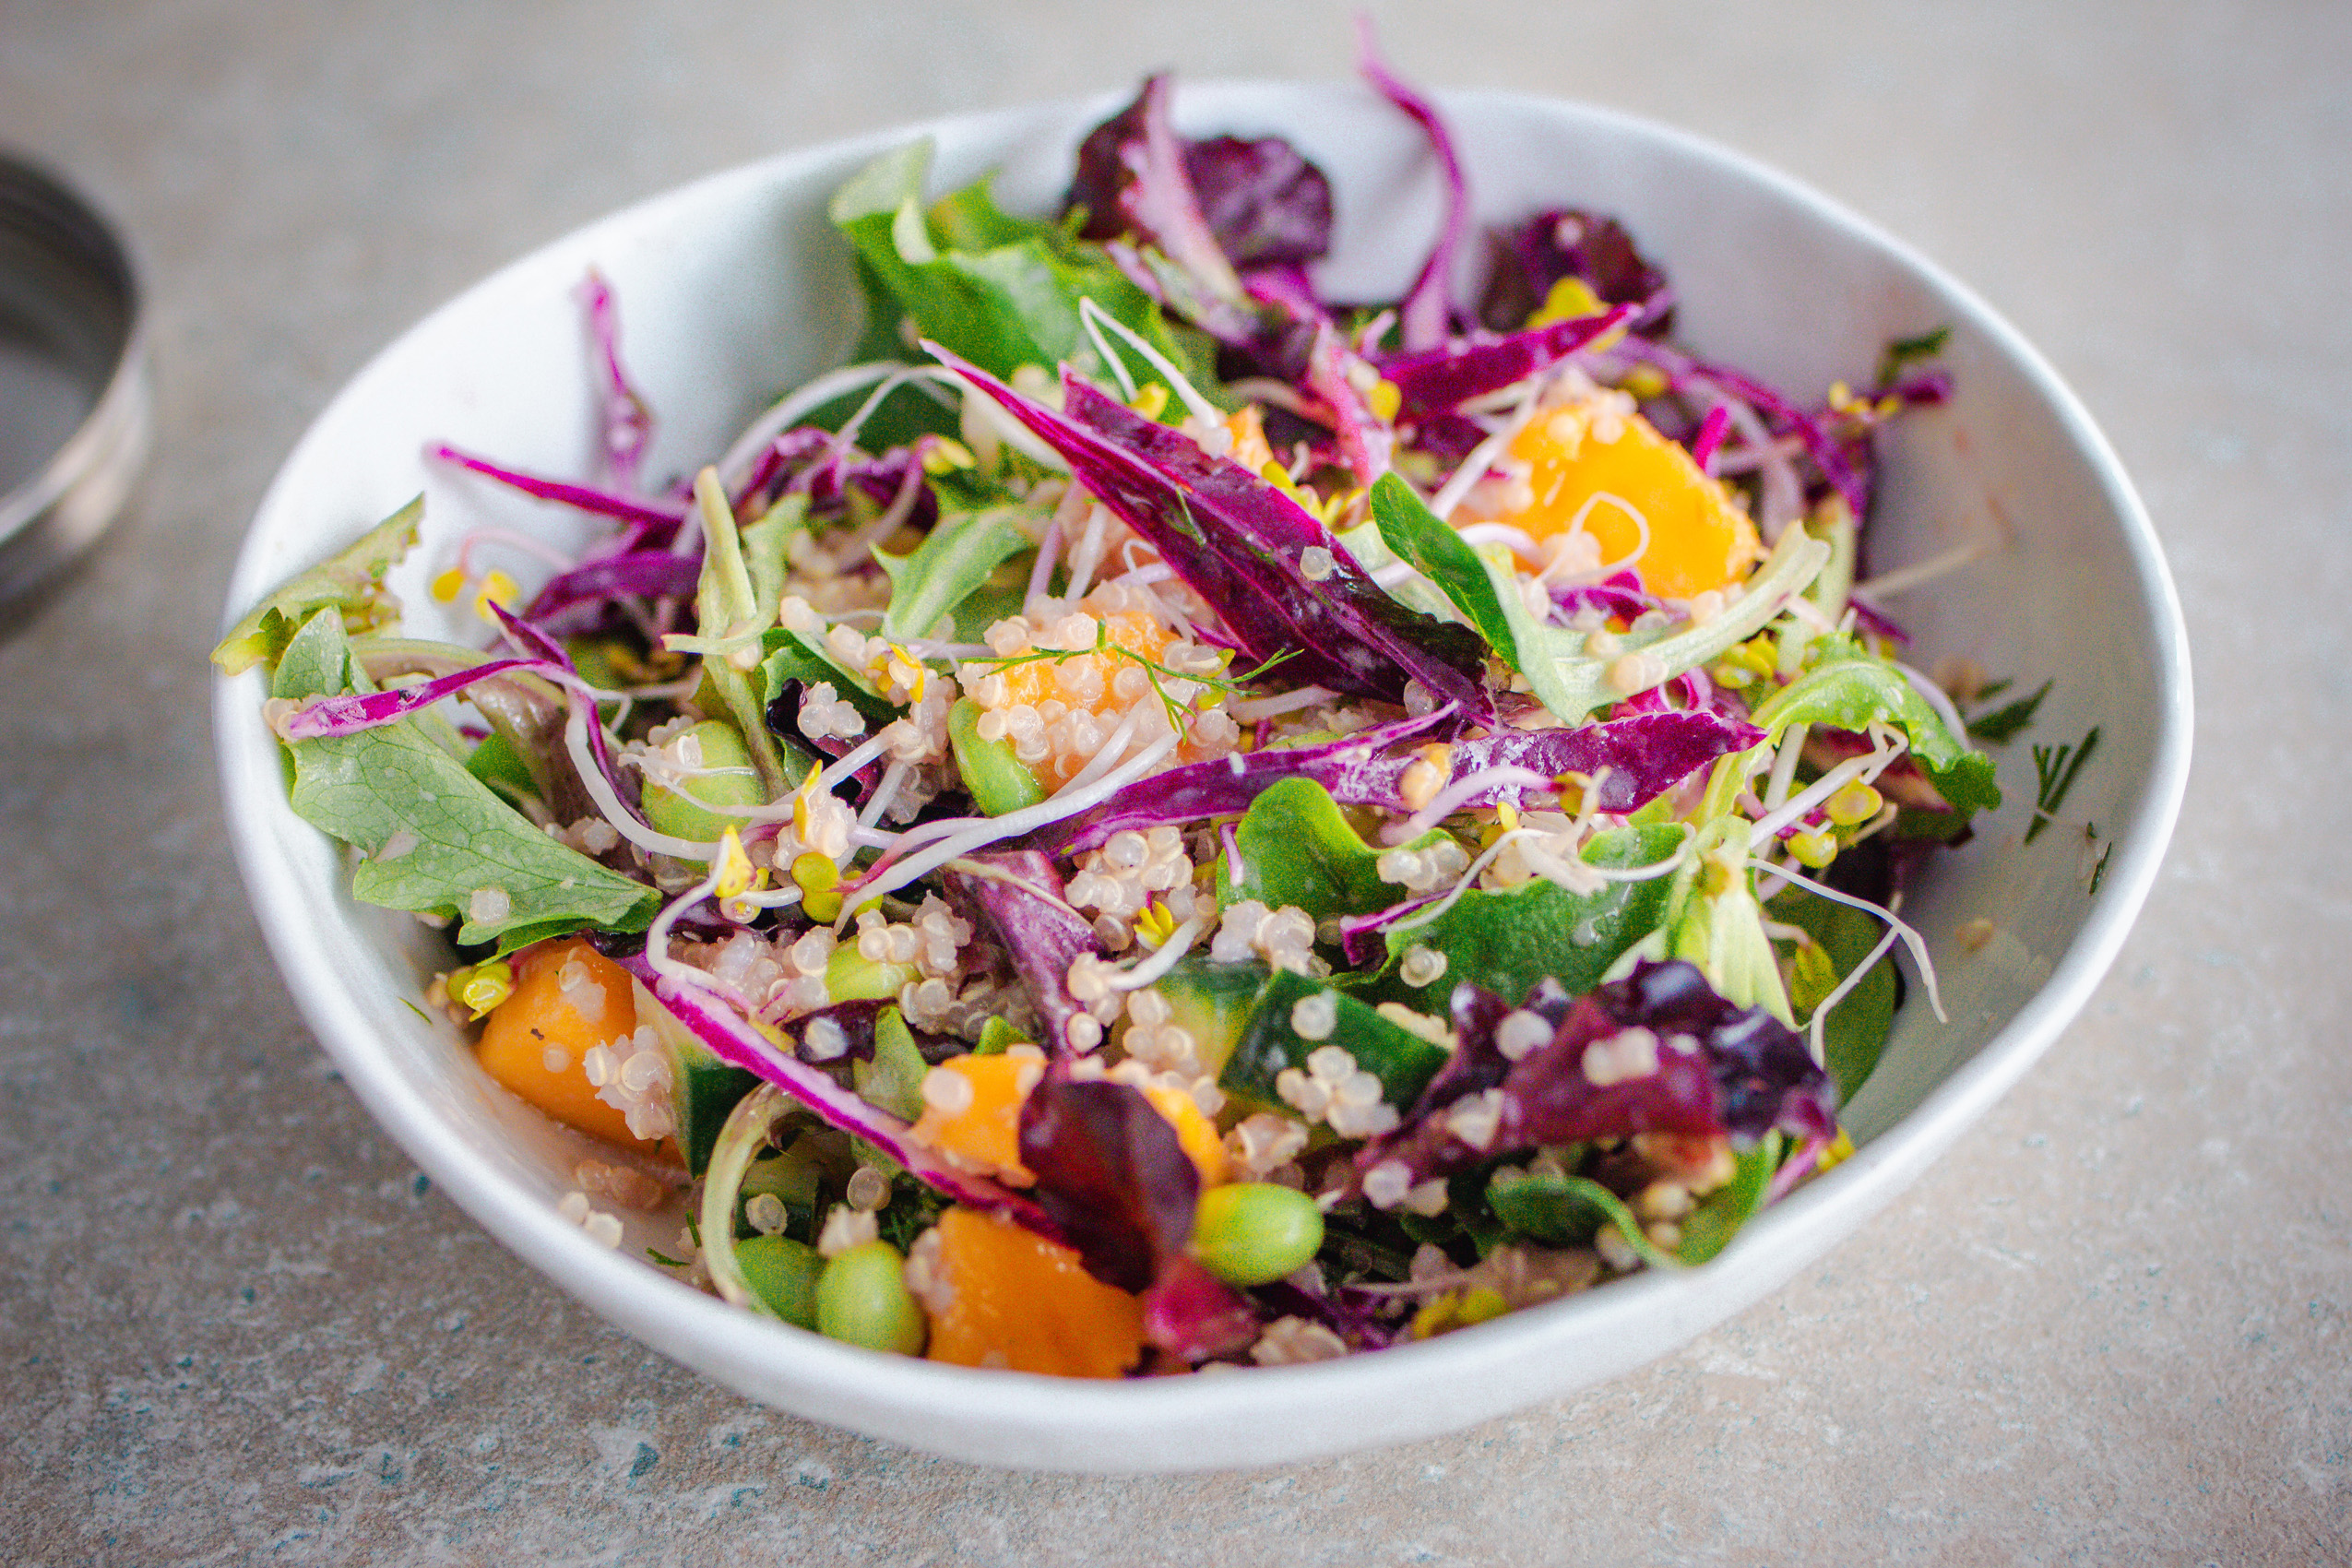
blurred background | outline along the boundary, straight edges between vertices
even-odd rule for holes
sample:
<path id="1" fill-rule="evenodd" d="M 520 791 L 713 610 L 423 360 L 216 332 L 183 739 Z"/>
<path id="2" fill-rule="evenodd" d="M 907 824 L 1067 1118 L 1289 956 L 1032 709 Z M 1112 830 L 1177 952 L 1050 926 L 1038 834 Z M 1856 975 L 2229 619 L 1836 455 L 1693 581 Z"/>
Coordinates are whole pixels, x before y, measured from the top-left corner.
<path id="1" fill-rule="evenodd" d="M 444 1202 L 335 1081 L 261 949 L 223 839 L 208 741 L 209 650 L 233 552 L 272 470 L 335 389 L 407 324 L 489 270 L 600 213 L 724 165 L 909 118 L 1130 89 L 1145 72 L 1341 79 L 1352 67 L 1351 6 L 762 0 L 686 6 L 0 1 L 0 144 L 65 172 L 124 228 L 144 268 L 159 403 L 158 457 L 134 506 L 80 569 L 0 618 L 0 1522 L 19 1562 L 2214 1562 L 2340 1560 L 2352 1535 L 2352 1052 L 2346 1050 L 2352 864 L 2334 789 L 2352 717 L 2352 335 L 2341 258 L 2352 245 L 2352 10 L 2340 4 L 1374 4 L 1389 59 L 1420 84 L 1574 96 L 1675 123 L 1789 171 L 1936 258 L 2014 322 L 2078 391 L 2139 483 L 2179 578 L 2196 657 L 2200 757 L 2172 857 L 2135 933 L 2091 1008 L 2028 1078 L 1921 1182 L 1806 1278 L 1646 1372 L 1452 1439 L 1260 1475 L 1102 1480 L 973 1470 L 751 1407 L 603 1328 Z"/>

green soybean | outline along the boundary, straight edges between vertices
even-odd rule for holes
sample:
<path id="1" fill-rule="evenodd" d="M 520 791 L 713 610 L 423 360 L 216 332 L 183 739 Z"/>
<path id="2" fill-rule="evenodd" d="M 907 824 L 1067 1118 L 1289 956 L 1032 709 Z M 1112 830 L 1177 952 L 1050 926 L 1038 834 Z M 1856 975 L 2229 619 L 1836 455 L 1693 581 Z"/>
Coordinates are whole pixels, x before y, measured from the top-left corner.
<path id="1" fill-rule="evenodd" d="M 1035 774 L 1017 758 L 1009 742 L 983 740 L 977 731 L 981 711 L 969 698 L 959 699 L 949 710 L 949 732 L 960 776 L 975 802 L 987 815 L 1002 815 L 1044 801 L 1048 793 Z"/>
<path id="2" fill-rule="evenodd" d="M 890 1243 L 878 1240 L 857 1245 L 835 1256 L 826 1267 L 815 1287 L 817 1328 L 825 1336 L 876 1350 L 917 1356 L 924 1347 L 927 1330 L 925 1316 L 903 1279 L 903 1257 Z"/>
<path id="3" fill-rule="evenodd" d="M 708 719 L 694 725 L 688 733 L 699 745 L 702 768 L 726 770 L 686 778 L 678 790 L 648 780 L 641 800 L 647 819 L 657 831 L 697 842 L 717 841 L 729 826 L 742 827 L 744 818 L 707 809 L 716 806 L 754 806 L 765 803 L 766 796 L 744 742 L 731 724 Z"/>
<path id="4" fill-rule="evenodd" d="M 817 1289 L 826 1262 L 812 1246 L 781 1235 L 756 1235 L 736 1242 L 735 1256 L 747 1283 L 763 1302 L 782 1320 L 809 1330 L 818 1327 Z"/>
<path id="5" fill-rule="evenodd" d="M 1208 1189 L 1198 1198 L 1192 1251 L 1212 1274 L 1230 1284 L 1253 1287 L 1280 1279 L 1313 1259 L 1323 1242 L 1323 1212 L 1309 1195 L 1276 1182 L 1233 1183 Z"/>

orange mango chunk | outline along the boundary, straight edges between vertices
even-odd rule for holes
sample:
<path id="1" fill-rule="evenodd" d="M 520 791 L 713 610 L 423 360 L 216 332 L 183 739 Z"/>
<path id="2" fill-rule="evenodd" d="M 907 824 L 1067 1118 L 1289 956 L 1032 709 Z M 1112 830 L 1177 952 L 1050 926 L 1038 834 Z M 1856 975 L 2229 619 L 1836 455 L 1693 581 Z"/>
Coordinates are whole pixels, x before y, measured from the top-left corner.
<path id="1" fill-rule="evenodd" d="M 631 1136 L 623 1112 L 598 1098 L 582 1064 L 588 1050 L 633 1032 L 637 1023 L 629 974 L 580 939 L 539 944 L 514 960 L 517 975 L 514 992 L 488 1015 L 477 1050 L 478 1061 L 494 1080 L 546 1114 L 581 1131 L 650 1155 L 662 1151 L 663 1144 Z"/>
<path id="2" fill-rule="evenodd" d="M 956 1364 L 1074 1377 L 1118 1378 L 1137 1361 L 1143 1346 L 1142 1309 L 1138 1299 L 1086 1274 L 1076 1253 L 999 1218 L 958 1206 L 945 1210 L 934 1229 L 916 1249 L 930 1275 L 921 1294 L 931 1313 L 928 1358 Z"/>
<path id="3" fill-rule="evenodd" d="M 1032 1050 L 996 1054 L 953 1057 L 931 1069 L 923 1083 L 924 1111 L 910 1131 L 914 1139 L 1013 1185 L 1031 1185 L 1035 1176 L 1020 1163 L 1019 1125 L 1021 1109 L 1028 1092 L 1044 1074 L 1043 1057 Z M 1198 1170 L 1204 1189 L 1227 1181 L 1227 1159 L 1220 1134 L 1188 1094 L 1174 1086 L 1155 1083 L 1143 1086 L 1141 1092 L 1175 1132 L 1181 1147 Z"/>
<path id="4" fill-rule="evenodd" d="M 1762 552 L 1754 526 L 1721 482 L 1705 474 L 1683 446 L 1664 437 L 1641 415 L 1574 405 L 1538 414 L 1510 442 L 1510 456 L 1528 465 L 1526 505 L 1506 506 L 1495 518 L 1519 529 L 1539 542 L 1580 525 L 1598 543 L 1601 564 L 1613 565 L 1642 551 L 1633 566 L 1647 591 L 1669 599 L 1687 599 L 1741 581 Z"/>

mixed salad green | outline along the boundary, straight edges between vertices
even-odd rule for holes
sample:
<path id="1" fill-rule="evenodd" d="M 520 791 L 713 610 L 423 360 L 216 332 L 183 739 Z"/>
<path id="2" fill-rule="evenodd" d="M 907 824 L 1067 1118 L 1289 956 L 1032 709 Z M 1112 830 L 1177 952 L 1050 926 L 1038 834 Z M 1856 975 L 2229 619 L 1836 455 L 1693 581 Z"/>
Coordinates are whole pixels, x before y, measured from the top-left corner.
<path id="1" fill-rule="evenodd" d="M 1891 949 L 1904 942 L 1932 1008 L 1934 966 L 1899 910 L 1906 878 L 2001 797 L 1949 696 L 1902 661 L 1906 635 L 1860 592 L 1879 426 L 1946 394 L 1934 334 L 1893 345 L 1863 387 L 1804 403 L 1676 345 L 1668 278 L 1610 216 L 1561 208 L 1480 235 L 1445 123 L 1370 57 L 1371 84 L 1424 129 L 1450 193 L 1443 230 L 1401 299 L 1346 305 L 1316 290 L 1336 198 L 1324 173 L 1284 139 L 1179 136 L 1161 77 L 1086 138 L 1059 214 L 1006 213 L 983 182 L 935 196 L 921 141 L 874 161 L 833 200 L 869 315 L 856 362 L 780 398 L 732 449 L 682 482 L 647 482 L 650 410 L 625 373 L 610 292 L 586 291 L 607 434 L 605 472 L 560 481 L 444 446 L 433 457 L 601 520 L 603 540 L 521 591 L 505 535 L 471 536 L 434 585 L 495 629 L 493 651 L 404 636 L 384 576 L 416 542 L 421 503 L 267 598 L 214 655 L 227 672 L 266 664 L 297 812 L 356 849 L 355 896 L 448 926 L 460 962 L 433 985 L 497 1079 L 611 1147 L 567 1204 L 592 1229 L 691 1190 L 694 1222 L 660 1263 L 747 1307 L 863 1345 L 970 1364 L 1098 1376 L 1317 1360 L 1444 1332 L 1638 1269 L 1705 1262 L 1762 1208 L 1845 1152 L 1835 1110 L 1870 1074 L 1907 988 Z M 1456 298 L 1457 254 L 1482 239 L 1490 255 L 1479 298 Z"/>

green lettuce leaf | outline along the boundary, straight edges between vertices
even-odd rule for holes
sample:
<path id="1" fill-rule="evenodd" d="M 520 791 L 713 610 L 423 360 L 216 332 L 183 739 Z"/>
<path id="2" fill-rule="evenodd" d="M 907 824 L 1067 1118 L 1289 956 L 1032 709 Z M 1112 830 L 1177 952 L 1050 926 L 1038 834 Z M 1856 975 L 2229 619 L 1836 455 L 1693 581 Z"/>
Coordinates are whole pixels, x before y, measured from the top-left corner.
<path id="1" fill-rule="evenodd" d="M 564 846 L 514 811 L 408 719 L 377 728 L 293 743 L 292 804 L 298 815 L 366 855 L 354 873 L 352 893 L 363 902 L 463 921 L 456 939 L 467 945 L 495 942 L 503 954 L 546 937 L 590 928 L 631 932 L 646 929 L 661 905 L 658 892 Z M 316 611 L 282 649 L 272 695 L 291 701 L 373 687 L 353 658 L 339 615 Z M 494 887 L 506 895 L 506 910 L 493 917 L 471 913 L 476 893 Z"/>
<path id="2" fill-rule="evenodd" d="M 1079 301 L 1089 297 L 1109 315 L 1140 335 L 1205 392 L 1214 392 L 1213 359 L 1197 335 L 1173 331 L 1153 300 L 1097 247 L 1073 240 L 1057 229 L 1009 217 L 995 208 L 983 182 L 945 196 L 926 216 L 921 198 L 934 147 L 927 137 L 881 156 L 844 184 L 833 198 L 831 219 L 852 244 L 876 289 L 887 294 L 917 335 L 938 342 L 1001 378 L 1025 364 L 1050 369 L 1064 362 L 1095 375 L 1108 371 L 1080 321 Z M 1166 380 L 1148 366 L 1131 361 L 1128 367 L 1139 383 Z"/>
<path id="3" fill-rule="evenodd" d="M 1811 669 L 1756 707 L 1751 720 L 1767 731 L 1766 745 L 1776 745 L 1789 725 L 1802 722 L 1860 733 L 1874 720 L 1900 727 L 1909 741 L 1910 754 L 1952 807 L 1964 812 L 1997 809 L 2002 800 L 1990 758 L 1957 739 L 1899 670 L 1846 637 L 1828 637 L 1815 643 Z M 1740 758 L 1725 758 L 1718 768 L 1738 765 Z"/>
<path id="4" fill-rule="evenodd" d="M 342 552 L 282 584 L 233 626 L 210 656 L 224 674 L 238 675 L 258 663 L 276 660 L 306 618 L 321 608 L 336 608 L 347 629 L 356 633 L 389 624 L 398 619 L 399 604 L 383 587 L 383 575 L 416 544 L 424 499 L 421 494 Z"/>
<path id="5" fill-rule="evenodd" d="M 875 557 L 892 580 L 893 591 L 879 634 L 891 640 L 929 636 L 944 617 L 949 616 L 986 582 L 997 566 L 1028 546 L 1027 539 L 1012 521 L 1014 508 L 1000 507 L 942 517 L 921 545 L 903 558 L 876 550 Z"/>
<path id="6" fill-rule="evenodd" d="M 1243 871 L 1238 885 L 1231 880 L 1229 864 L 1221 859 L 1216 881 L 1221 908 L 1254 898 L 1271 909 L 1295 905 L 1318 921 L 1331 917 L 1367 914 L 1389 907 L 1408 896 L 1402 887 L 1381 880 L 1376 866 L 1381 852 L 1361 838 L 1321 782 L 1295 775 L 1277 781 L 1254 798 L 1234 832 Z M 1414 841 L 1412 848 L 1425 847 L 1440 836 L 1435 830 Z"/>

